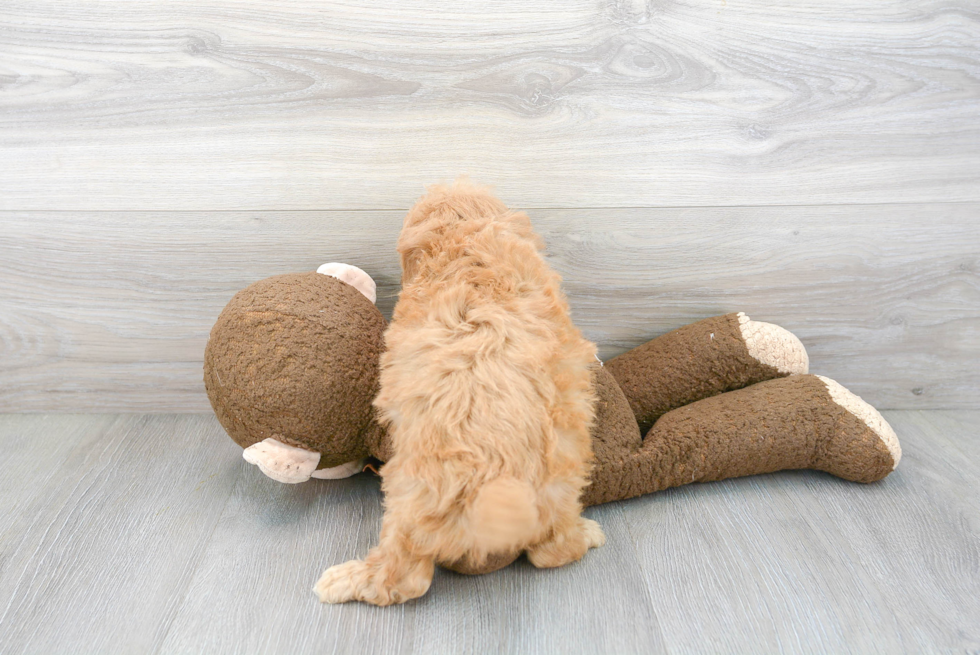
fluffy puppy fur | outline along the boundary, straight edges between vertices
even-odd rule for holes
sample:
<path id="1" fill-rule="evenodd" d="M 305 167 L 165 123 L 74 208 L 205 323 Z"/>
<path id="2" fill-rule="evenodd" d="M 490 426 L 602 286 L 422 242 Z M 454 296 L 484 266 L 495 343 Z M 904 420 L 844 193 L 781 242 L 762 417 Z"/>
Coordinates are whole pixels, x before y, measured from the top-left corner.
<path id="1" fill-rule="evenodd" d="M 601 546 L 605 539 L 599 525 L 581 517 L 580 493 L 586 485 L 591 457 L 590 429 L 595 403 L 589 374 L 596 350 L 572 324 L 558 275 L 549 269 L 539 252 L 542 246 L 525 214 L 512 212 L 485 190 L 460 181 L 451 187 L 433 187 L 407 215 L 398 244 L 403 273 L 402 290 L 386 335 L 377 408 L 390 427 L 394 454 L 381 471 L 386 506 L 379 545 L 365 558 L 327 569 L 314 588 L 322 602 L 359 600 L 383 606 L 421 596 L 430 586 L 435 563 L 466 559 L 481 564 L 489 554 L 525 550 L 534 566 L 555 567 L 580 559 L 590 547 Z"/>

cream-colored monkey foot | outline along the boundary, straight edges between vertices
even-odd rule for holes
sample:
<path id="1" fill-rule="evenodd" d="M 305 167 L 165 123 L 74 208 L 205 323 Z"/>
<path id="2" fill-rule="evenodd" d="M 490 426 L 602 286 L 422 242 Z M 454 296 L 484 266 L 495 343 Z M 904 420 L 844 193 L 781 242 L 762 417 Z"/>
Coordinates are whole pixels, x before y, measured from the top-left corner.
<path id="1" fill-rule="evenodd" d="M 376 284 L 372 278 L 363 270 L 355 266 L 342 263 L 327 263 L 320 266 L 316 272 L 334 277 L 352 286 L 360 292 L 374 304 L 376 301 Z"/>
<path id="2" fill-rule="evenodd" d="M 320 459 L 320 453 L 289 445 L 270 437 L 247 448 L 243 452 L 243 457 L 246 461 L 259 467 L 266 476 L 283 483 L 299 483 L 308 480 L 316 469 Z"/>
<path id="3" fill-rule="evenodd" d="M 896 434 L 890 425 L 876 409 L 861 398 L 832 379 L 821 376 L 817 376 L 826 386 L 829 394 L 834 402 L 852 414 L 868 426 L 868 427 L 883 443 L 892 457 L 893 463 L 892 471 L 897 467 L 902 455 L 901 448 Z"/>
<path id="4" fill-rule="evenodd" d="M 752 320 L 742 312 L 738 312 L 738 317 L 741 334 L 752 357 L 763 363 L 774 367 L 782 374 L 807 374 L 809 365 L 808 355 L 802 343 L 795 335 L 778 325 Z"/>

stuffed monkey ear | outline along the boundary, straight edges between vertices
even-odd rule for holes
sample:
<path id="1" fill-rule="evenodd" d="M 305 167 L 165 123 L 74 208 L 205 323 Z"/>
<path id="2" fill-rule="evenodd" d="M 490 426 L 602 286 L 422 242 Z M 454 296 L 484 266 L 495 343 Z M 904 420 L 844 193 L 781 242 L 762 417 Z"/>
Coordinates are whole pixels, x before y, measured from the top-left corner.
<path id="1" fill-rule="evenodd" d="M 376 284 L 371 276 L 361 269 L 355 266 L 343 263 L 333 263 L 322 264 L 315 272 L 336 278 L 352 286 L 368 299 L 372 304 L 376 304 Z"/>

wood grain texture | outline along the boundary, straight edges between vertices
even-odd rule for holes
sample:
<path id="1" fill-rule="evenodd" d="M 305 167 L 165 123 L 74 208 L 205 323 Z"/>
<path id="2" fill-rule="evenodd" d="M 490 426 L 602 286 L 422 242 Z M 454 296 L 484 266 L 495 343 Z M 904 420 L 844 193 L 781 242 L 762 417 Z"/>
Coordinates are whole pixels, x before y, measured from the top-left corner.
<path id="1" fill-rule="evenodd" d="M 324 568 L 363 555 L 376 543 L 381 520 L 381 497 L 377 478 L 362 475 L 348 480 L 286 486 L 270 480 L 251 466 L 240 479 L 160 653 L 184 653 L 193 651 L 249 653 L 253 652 L 340 653 L 563 652 L 665 652 L 645 588 L 636 577 L 601 573 L 639 568 L 631 549 L 613 549 L 586 559 L 593 566 L 579 565 L 551 572 L 539 571 L 525 562 L 492 576 L 469 577 L 438 570 L 430 593 L 414 603 L 383 610 L 357 603 L 328 608 L 319 604 L 311 589 Z M 610 597 L 627 600 L 616 613 L 607 611 Z M 626 534 L 622 519 L 610 521 L 612 534 Z M 508 601 L 512 598 L 522 598 L 519 612 Z M 583 632 L 591 635 L 587 644 L 581 641 Z"/>
<path id="2" fill-rule="evenodd" d="M 769 2 L 604 0 L 398 3 L 375 0 L 353 4 L 318 0 L 240 1 L 154 0 L 134 5 L 124 0 L 7 0 L 0 11 L 0 143 L 5 165 L 0 181 L 0 209 L 172 210 L 406 208 L 425 183 L 466 172 L 495 185 L 516 204 L 539 207 L 756 205 L 980 200 L 980 14 L 968 0 Z"/>
<path id="3" fill-rule="evenodd" d="M 101 415 L 51 415 L 47 416 L 3 415 L 0 419 L 0 435 L 2 443 L 4 475 L 0 476 L 0 523 L 3 527 L 0 533 L 0 547 L 3 553 L 10 553 L 25 533 L 12 530 L 8 522 L 29 514 L 36 495 L 58 482 L 59 472 L 75 450 L 89 446 L 93 440 L 100 440 L 113 421 L 112 417 Z"/>
<path id="4" fill-rule="evenodd" d="M 0 417 L 0 447 L 3 451 L 4 487 L 32 489 L 10 505 L 4 490 L 0 510 L 0 652 L 154 652 L 159 647 L 238 475 L 241 453 L 215 422 L 196 417 L 162 416 L 112 417 L 86 415 L 57 417 Z"/>
<path id="5" fill-rule="evenodd" d="M 381 517 L 378 480 L 366 474 L 342 481 L 313 481 L 296 486 L 276 484 L 242 462 L 240 452 L 210 416 L 0 416 L 0 447 L 6 455 L 0 486 L 0 653 L 68 652 L 225 653 L 521 653 L 968 652 L 980 648 L 980 482 L 980 411 L 886 411 L 904 446 L 900 468 L 882 482 L 861 486 L 814 472 L 789 472 L 684 487 L 588 510 L 605 528 L 609 541 L 576 564 L 552 571 L 537 571 L 525 561 L 488 576 L 466 577 L 439 570 L 429 594 L 409 604 L 383 609 L 360 605 L 322 606 L 316 600 L 311 587 L 323 567 L 365 553 L 377 538 Z"/>
<path id="6" fill-rule="evenodd" d="M 801 337 L 811 356 L 811 371 L 834 378 L 880 408 L 977 407 L 980 383 L 980 203 L 947 204 L 799 207 L 585 210 L 531 210 L 533 222 L 546 241 L 552 264 L 563 276 L 576 321 L 606 359 L 678 326 L 729 311 L 746 311 L 752 318 L 781 324 Z M 403 214 L 399 212 L 220 212 L 216 213 L 8 212 L 0 215 L 0 406 L 5 411 L 210 411 L 201 383 L 203 350 L 212 324 L 231 295 L 251 282 L 279 273 L 312 270 L 326 261 L 345 261 L 365 268 L 379 283 L 379 307 L 389 316 L 397 294 L 399 274 L 394 247 Z"/>

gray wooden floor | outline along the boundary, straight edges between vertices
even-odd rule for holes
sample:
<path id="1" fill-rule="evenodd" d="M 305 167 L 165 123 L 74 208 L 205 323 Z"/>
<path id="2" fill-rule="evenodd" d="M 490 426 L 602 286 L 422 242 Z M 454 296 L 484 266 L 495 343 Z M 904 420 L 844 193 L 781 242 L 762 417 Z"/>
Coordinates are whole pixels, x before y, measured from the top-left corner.
<path id="1" fill-rule="evenodd" d="M 377 478 L 363 475 L 344 481 L 316 481 L 296 486 L 276 484 L 248 465 L 211 415 L 0 415 L 0 448 L 4 454 L 0 498 L 0 652 L 253 653 L 438 653 L 461 652 L 555 653 L 634 652 L 912 652 L 980 649 L 980 411 L 887 411 L 906 452 L 899 470 L 881 483 L 862 486 L 812 472 L 790 472 L 688 487 L 588 510 L 604 526 L 610 541 L 578 564 L 543 572 L 522 561 L 502 572 L 475 578 L 439 571 L 427 597 L 394 608 L 319 605 L 310 588 L 324 566 L 364 553 L 376 538 L 381 515 Z"/>

